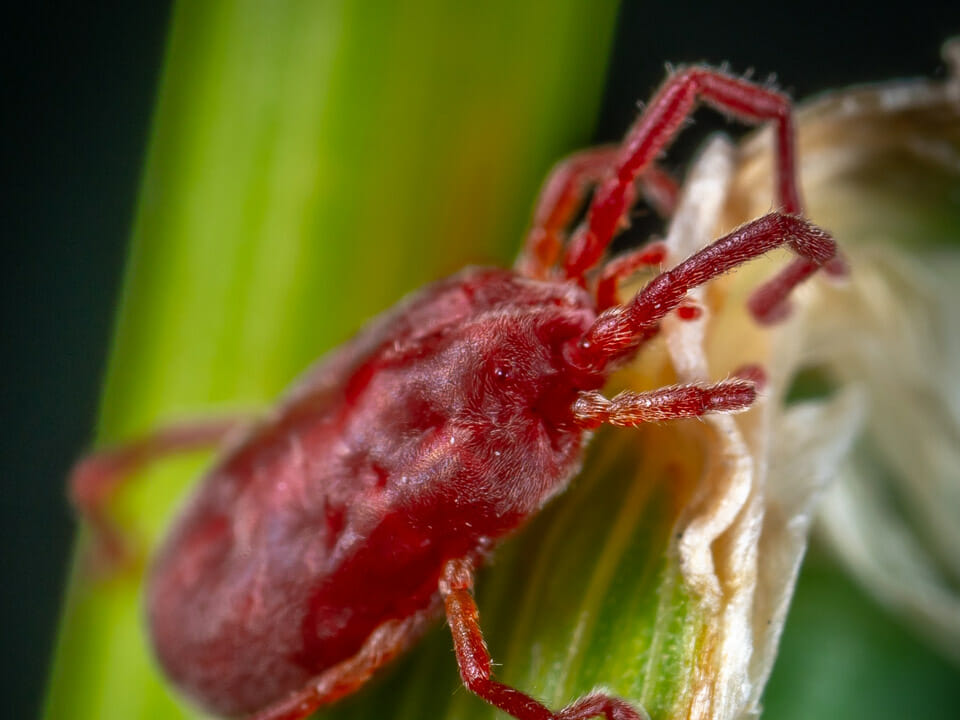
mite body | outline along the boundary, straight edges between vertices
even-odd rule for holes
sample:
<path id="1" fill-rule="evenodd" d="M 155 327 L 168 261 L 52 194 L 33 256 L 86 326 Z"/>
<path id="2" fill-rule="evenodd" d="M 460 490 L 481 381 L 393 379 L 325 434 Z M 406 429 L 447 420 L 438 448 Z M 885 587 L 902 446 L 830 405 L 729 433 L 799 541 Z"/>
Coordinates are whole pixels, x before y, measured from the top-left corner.
<path id="1" fill-rule="evenodd" d="M 232 715 L 261 708 L 356 653 L 379 624 L 430 609 L 446 560 L 474 557 L 540 507 L 576 470 L 584 437 L 570 410 L 577 388 L 562 364 L 565 344 L 580 337 L 594 319 L 589 296 L 574 285 L 528 281 L 506 271 L 476 269 L 430 286 L 387 314 L 314 369 L 273 419 L 255 430 L 213 469 L 155 561 L 148 593 L 150 626 L 159 658 L 177 684 L 219 712 Z"/>
<path id="2" fill-rule="evenodd" d="M 494 546 L 564 488 L 578 469 L 589 431 L 603 423 L 623 425 L 747 409 L 756 395 L 751 380 L 735 378 L 707 386 L 676 386 L 606 399 L 598 392 L 611 372 L 655 334 L 664 315 L 681 306 L 688 290 L 784 243 L 800 257 L 755 292 L 750 307 L 760 320 L 781 316 L 791 288 L 836 255 L 830 236 L 802 219 L 794 168 L 789 102 L 776 92 L 710 70 L 693 67 L 669 78 L 619 147 L 588 150 L 558 165 L 546 184 L 530 236 L 514 270 L 471 268 L 411 295 L 313 368 L 267 420 L 242 434 L 206 476 L 154 560 L 147 594 L 149 627 L 160 663 L 174 683 L 197 703 L 222 716 L 254 713 L 260 719 L 300 718 L 358 688 L 373 672 L 416 640 L 428 623 L 444 613 L 451 628 L 462 679 L 473 692 L 521 720 L 639 719 L 641 713 L 620 699 L 594 693 L 557 712 L 492 679 L 472 594 L 472 572 Z M 592 274 L 633 203 L 637 182 L 659 206 L 669 209 L 674 188 L 652 163 L 700 98 L 744 120 L 777 122 L 778 197 L 782 210 L 747 224 L 658 276 L 624 305 L 616 299 L 616 281 L 634 269 L 662 261 L 663 252 L 652 246 L 621 256 Z M 165 431 L 131 446 L 93 456 L 79 465 L 72 480 L 74 497 L 107 546 L 114 537 L 103 510 L 103 498 L 128 471 L 159 455 L 220 439 L 232 426 L 217 424 Z M 565 243 L 566 226 L 593 185 L 597 188 L 582 227 Z"/>

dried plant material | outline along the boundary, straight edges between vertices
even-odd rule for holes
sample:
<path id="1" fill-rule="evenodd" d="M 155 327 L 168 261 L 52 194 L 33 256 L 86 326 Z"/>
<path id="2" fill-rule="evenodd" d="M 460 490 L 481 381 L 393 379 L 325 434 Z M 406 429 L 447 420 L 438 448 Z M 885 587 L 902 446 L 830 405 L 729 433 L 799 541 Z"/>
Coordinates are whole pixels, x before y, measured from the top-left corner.
<path id="1" fill-rule="evenodd" d="M 943 83 L 909 81 L 832 93 L 803 108 L 798 117 L 801 170 L 810 218 L 833 231 L 846 252 L 853 273 L 844 284 L 815 283 L 804 290 L 804 344 L 797 362 L 817 368 L 841 386 L 860 385 L 868 404 L 865 433 L 822 505 L 820 527 L 837 554 L 874 596 L 901 613 L 949 656 L 960 662 L 960 372 L 960 326 L 957 322 L 960 224 L 960 87 L 956 76 Z M 725 223 L 736 223 L 766 209 L 762 190 L 770 183 L 766 139 L 760 135 L 744 146 L 725 215 Z"/>
<path id="2" fill-rule="evenodd" d="M 861 404 L 855 392 L 847 392 L 825 402 L 784 409 L 785 386 L 796 370 L 803 342 L 805 305 L 788 324 L 771 329 L 758 326 L 744 310 L 743 299 L 759 273 L 753 270 L 731 274 L 707 288 L 698 288 L 690 298 L 704 310 L 695 321 L 669 317 L 664 323 L 665 346 L 674 372 L 681 382 L 703 382 L 727 375 L 748 362 L 770 366 L 771 383 L 753 409 L 739 416 L 711 415 L 698 427 L 682 431 L 701 433 L 704 461 L 692 497 L 679 516 L 676 552 L 683 579 L 690 586 L 705 617 L 691 660 L 695 666 L 689 690 L 675 712 L 677 717 L 721 719 L 757 715 L 762 691 L 772 666 L 799 566 L 804 552 L 815 499 L 849 450 L 860 426 Z M 685 183 L 683 197 L 666 242 L 673 263 L 713 241 L 733 170 L 733 151 L 727 142 L 718 139 L 708 147 Z"/>
<path id="3" fill-rule="evenodd" d="M 811 219 L 837 233 L 853 272 L 847 280 L 816 279 L 798 290 L 788 322 L 769 330 L 754 325 L 742 307 L 750 288 L 786 259 L 786 252 L 732 274 L 691 295 L 703 311 L 697 320 L 666 319 L 663 341 L 671 370 L 681 382 L 717 380 L 748 361 L 766 366 L 771 380 L 757 406 L 739 416 L 711 416 L 693 432 L 700 432 L 704 456 L 677 525 L 676 560 L 701 612 L 689 688 L 675 707 L 674 717 L 721 719 L 759 716 L 761 694 L 770 672 L 815 510 L 837 551 L 870 589 L 891 605 L 901 608 L 947 651 L 957 656 L 960 645 L 960 481 L 960 332 L 951 311 L 959 298 L 946 276 L 960 279 L 960 260 L 941 249 L 934 272 L 915 254 L 957 236 L 960 166 L 960 118 L 958 85 L 915 82 L 831 93 L 798 113 L 801 171 Z M 760 132 L 734 156 L 726 142 L 715 140 L 691 171 L 667 243 L 673 264 L 730 228 L 770 210 L 770 132 Z M 835 389 L 827 398 L 787 405 L 787 392 L 798 371 L 813 367 L 831 377 Z M 656 363 L 647 357 L 633 370 L 632 383 L 651 384 Z M 891 246 L 900 240 L 912 253 Z"/>
<path id="4" fill-rule="evenodd" d="M 873 331 L 873 344 L 853 345 L 844 340 L 851 327 L 837 320 L 820 328 L 817 347 L 832 349 L 818 360 L 825 364 L 840 363 L 834 373 L 843 379 L 857 373 L 870 392 L 871 408 L 868 432 L 846 468 L 841 482 L 832 489 L 822 510 L 822 529 L 836 552 L 872 593 L 910 620 L 922 633 L 956 661 L 960 662 L 960 404 L 956 393 L 960 385 L 960 333 L 953 311 L 959 306 L 955 282 L 960 273 L 960 259 L 940 254 L 936 271 L 888 248 L 863 253 L 863 269 L 853 283 L 862 290 L 848 320 Z"/>

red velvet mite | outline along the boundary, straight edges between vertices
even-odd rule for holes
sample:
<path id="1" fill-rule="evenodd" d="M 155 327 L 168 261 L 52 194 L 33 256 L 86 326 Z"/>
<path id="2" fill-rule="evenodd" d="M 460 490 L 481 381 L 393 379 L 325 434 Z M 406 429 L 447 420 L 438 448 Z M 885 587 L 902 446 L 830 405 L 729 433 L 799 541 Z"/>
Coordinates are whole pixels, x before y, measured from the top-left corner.
<path id="1" fill-rule="evenodd" d="M 202 481 L 160 549 L 149 572 L 147 615 L 156 657 L 173 684 L 190 699 L 215 715 L 273 720 L 302 718 L 362 686 L 373 673 L 417 640 L 428 624 L 445 614 L 463 682 L 473 693 L 520 720 L 639 720 L 644 714 L 623 700 L 594 692 L 557 711 L 494 679 L 472 594 L 473 572 L 501 539 L 517 529 L 566 486 L 577 471 L 591 430 L 604 423 L 626 426 L 749 408 L 756 393 L 752 380 L 735 378 L 707 386 L 676 386 L 606 399 L 600 392 L 610 373 L 657 333 L 663 316 L 681 306 L 689 290 L 780 245 L 788 245 L 800 257 L 755 292 L 749 307 L 759 320 L 779 318 L 792 288 L 836 255 L 832 237 L 801 217 L 789 99 L 774 91 L 706 68 L 691 67 L 670 76 L 618 147 L 588 149 L 557 165 L 544 187 L 529 237 L 514 270 L 471 268 L 424 288 L 377 318 L 308 372 L 267 419 L 237 435 Z M 656 207 L 669 212 L 677 192 L 670 179 L 653 165 L 699 99 L 746 122 L 775 122 L 778 211 L 752 221 L 660 274 L 624 305 L 617 300 L 616 282 L 639 267 L 663 261 L 662 246 L 646 246 L 598 266 L 641 189 Z M 70 481 L 74 500 L 96 531 L 102 548 L 116 552 L 120 539 L 105 517 L 104 498 L 135 468 L 170 452 L 220 442 L 237 424 L 224 422 L 169 428 L 129 446 L 91 456 L 78 465 Z M 583 224 L 566 239 L 567 228 L 591 186 L 596 188 Z"/>

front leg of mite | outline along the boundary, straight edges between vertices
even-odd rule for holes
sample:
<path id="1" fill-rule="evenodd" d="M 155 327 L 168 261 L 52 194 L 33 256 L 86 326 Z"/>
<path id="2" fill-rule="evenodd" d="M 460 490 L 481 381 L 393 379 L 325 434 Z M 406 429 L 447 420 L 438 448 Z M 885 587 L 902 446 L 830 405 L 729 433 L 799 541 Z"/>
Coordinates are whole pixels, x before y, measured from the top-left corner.
<path id="1" fill-rule="evenodd" d="M 530 696 L 491 678 L 491 660 L 479 624 L 478 611 L 472 594 L 473 580 L 473 567 L 469 560 L 450 560 L 445 567 L 439 589 L 444 601 L 447 620 L 450 627 L 461 678 L 468 689 L 490 704 L 520 720 L 585 720 L 596 717 L 603 717 L 607 720 L 643 720 L 647 717 L 622 700 L 600 693 L 593 693 L 583 697 L 561 710 L 554 712 Z"/>
<path id="2" fill-rule="evenodd" d="M 539 279 L 546 279 L 558 258 L 566 236 L 565 230 L 575 217 L 591 186 L 600 182 L 615 169 L 620 153 L 619 146 L 602 146 L 578 152 L 564 159 L 553 168 L 544 185 L 537 203 L 532 226 L 515 268 L 519 275 Z M 669 218 L 673 214 L 679 194 L 677 183 L 666 171 L 651 163 L 636 179 L 647 201 L 662 218 Z M 634 189 L 632 181 L 626 195 L 628 207 L 633 204 Z"/>

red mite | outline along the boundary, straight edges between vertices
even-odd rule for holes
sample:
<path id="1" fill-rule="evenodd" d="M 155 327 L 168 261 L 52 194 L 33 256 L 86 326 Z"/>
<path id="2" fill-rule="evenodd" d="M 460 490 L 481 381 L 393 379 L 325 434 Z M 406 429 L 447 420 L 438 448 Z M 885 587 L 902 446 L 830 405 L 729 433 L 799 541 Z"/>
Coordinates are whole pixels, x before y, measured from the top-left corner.
<path id="1" fill-rule="evenodd" d="M 518 528 L 566 487 L 577 470 L 591 430 L 604 423 L 623 426 L 746 409 L 756 397 L 753 380 L 737 377 L 708 386 L 676 386 L 606 399 L 599 392 L 610 374 L 658 331 L 663 316 L 682 305 L 689 290 L 782 244 L 800 257 L 755 292 L 749 306 L 758 319 L 780 317 L 791 288 L 836 255 L 831 236 L 802 219 L 795 169 L 790 101 L 780 93 L 704 68 L 692 67 L 670 76 L 619 147 L 590 149 L 559 163 L 546 183 L 529 238 L 514 270 L 469 268 L 409 296 L 311 369 L 269 418 L 244 433 L 207 474 L 161 547 L 149 576 L 146 613 L 157 658 L 170 679 L 187 696 L 213 714 L 273 720 L 301 718 L 362 686 L 374 672 L 417 640 L 429 623 L 446 614 L 463 683 L 478 696 L 520 720 L 640 719 L 644 714 L 623 700 L 594 692 L 555 712 L 519 690 L 494 681 L 472 594 L 474 569 L 500 540 Z M 659 207 L 670 211 L 677 188 L 653 163 L 700 100 L 747 122 L 774 121 L 780 210 L 748 223 L 660 275 L 624 305 L 616 299 L 616 281 L 639 267 L 663 261 L 663 246 L 647 246 L 597 267 L 633 204 L 637 186 Z M 221 441 L 237 424 L 224 422 L 166 429 L 129 446 L 91 456 L 77 466 L 71 481 L 74 500 L 94 526 L 103 547 L 117 549 L 119 538 L 106 519 L 103 500 L 131 471 L 164 454 Z M 583 225 L 565 242 L 566 228 L 591 186 L 595 194 Z"/>

